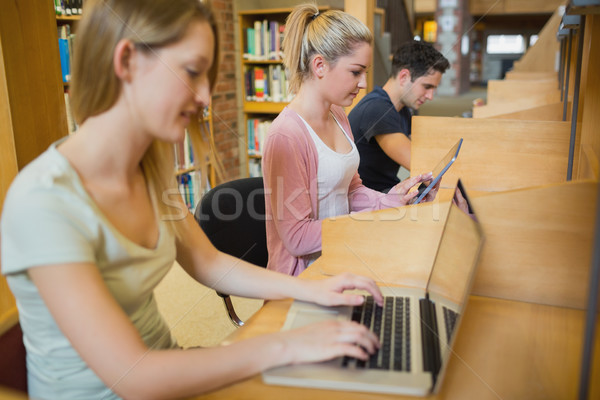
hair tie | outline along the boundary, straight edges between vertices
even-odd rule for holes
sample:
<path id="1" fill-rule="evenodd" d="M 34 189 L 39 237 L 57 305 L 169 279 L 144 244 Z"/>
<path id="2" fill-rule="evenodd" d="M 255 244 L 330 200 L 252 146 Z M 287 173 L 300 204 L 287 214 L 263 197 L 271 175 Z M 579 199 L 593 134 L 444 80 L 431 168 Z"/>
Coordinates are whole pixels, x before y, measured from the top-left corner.
<path id="1" fill-rule="evenodd" d="M 314 19 L 317 18 L 320 14 L 320 13 L 318 10 L 317 13 L 312 16 L 312 20 L 316 20 Z"/>

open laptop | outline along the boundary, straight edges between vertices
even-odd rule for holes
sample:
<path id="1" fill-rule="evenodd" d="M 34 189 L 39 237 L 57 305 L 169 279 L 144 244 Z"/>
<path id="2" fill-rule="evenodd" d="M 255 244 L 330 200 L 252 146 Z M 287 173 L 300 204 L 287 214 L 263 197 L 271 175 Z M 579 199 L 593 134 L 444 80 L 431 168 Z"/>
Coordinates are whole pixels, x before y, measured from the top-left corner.
<path id="1" fill-rule="evenodd" d="M 263 381 L 268 384 L 354 391 L 418 395 L 426 395 L 437 392 L 440 386 L 469 293 L 483 239 L 482 231 L 462 185 L 459 179 L 456 191 L 462 191 L 461 208 L 457 205 L 459 197 L 456 193 L 448 214 L 426 288 L 390 287 L 380 287 L 385 297 L 384 307 L 374 305 L 370 295 L 362 306 L 325 307 L 295 300 L 289 310 L 282 330 L 292 329 L 327 319 L 353 319 L 368 326 L 380 337 L 381 349 L 366 362 L 346 357 L 320 363 L 279 367 L 263 372 Z"/>

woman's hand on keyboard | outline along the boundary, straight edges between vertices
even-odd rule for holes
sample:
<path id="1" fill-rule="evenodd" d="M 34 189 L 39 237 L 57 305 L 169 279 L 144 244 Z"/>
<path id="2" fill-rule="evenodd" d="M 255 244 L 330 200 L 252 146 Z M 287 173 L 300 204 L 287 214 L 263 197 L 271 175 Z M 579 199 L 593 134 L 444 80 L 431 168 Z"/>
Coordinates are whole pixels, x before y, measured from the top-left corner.
<path id="1" fill-rule="evenodd" d="M 326 279 L 305 281 L 308 289 L 305 291 L 306 297 L 299 299 L 326 306 L 331 306 L 348 305 L 352 306 L 361 305 L 364 301 L 364 296 L 354 293 L 349 293 L 344 291 L 357 289 L 366 291 L 374 297 L 375 302 L 379 305 L 383 305 L 383 297 L 380 290 L 372 279 L 367 277 L 348 273 L 344 273 Z"/>
<path id="2" fill-rule="evenodd" d="M 283 364 L 297 364 L 324 361 L 338 357 L 347 356 L 363 360 L 367 360 L 371 354 L 375 353 L 380 347 L 379 341 L 375 334 L 362 325 L 355 322 L 347 321 L 329 320 L 274 334 L 278 339 L 282 340 L 283 348 L 281 360 Z"/>

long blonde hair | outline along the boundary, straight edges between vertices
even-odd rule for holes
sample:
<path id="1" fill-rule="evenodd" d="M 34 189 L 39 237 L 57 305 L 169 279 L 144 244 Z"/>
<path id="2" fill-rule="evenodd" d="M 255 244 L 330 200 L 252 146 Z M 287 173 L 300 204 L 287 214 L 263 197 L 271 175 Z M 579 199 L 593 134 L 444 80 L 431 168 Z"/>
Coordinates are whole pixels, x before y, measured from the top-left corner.
<path id="1" fill-rule="evenodd" d="M 176 42 L 182 38 L 191 22 L 196 21 L 208 22 L 213 32 L 215 40 L 213 64 L 208 74 L 211 91 L 215 84 L 219 63 L 219 37 L 216 21 L 209 5 L 197 0 L 86 0 L 82 19 L 77 29 L 74 52 L 71 91 L 71 101 L 72 113 L 76 121 L 81 124 L 89 118 L 107 111 L 116 103 L 121 89 L 121 84 L 113 69 L 113 56 L 116 45 L 121 39 L 130 39 L 140 51 L 150 51 Z M 161 218 L 172 214 L 173 210 L 168 202 L 164 201 L 163 196 L 174 191 L 177 187 L 174 175 L 173 145 L 155 140 L 144 156 L 141 163 L 153 201 Z M 201 137 L 193 138 L 196 163 L 205 163 L 207 147 Z M 178 235 L 177 224 L 172 223 L 170 228 Z M 198 121 L 194 121 L 194 128 L 200 126 Z M 206 168 L 202 166 L 203 173 Z"/>
<path id="2" fill-rule="evenodd" d="M 316 54 L 322 55 L 327 62 L 334 65 L 340 57 L 352 54 L 357 44 L 365 42 L 371 44 L 373 40 L 372 33 L 362 22 L 350 14 L 337 10 L 328 10 L 320 13 L 316 4 L 303 4 L 295 7 L 287 18 L 282 46 L 284 54 L 284 64 L 287 70 L 291 93 L 297 93 L 301 85 L 310 75 L 310 64 L 312 57 Z"/>

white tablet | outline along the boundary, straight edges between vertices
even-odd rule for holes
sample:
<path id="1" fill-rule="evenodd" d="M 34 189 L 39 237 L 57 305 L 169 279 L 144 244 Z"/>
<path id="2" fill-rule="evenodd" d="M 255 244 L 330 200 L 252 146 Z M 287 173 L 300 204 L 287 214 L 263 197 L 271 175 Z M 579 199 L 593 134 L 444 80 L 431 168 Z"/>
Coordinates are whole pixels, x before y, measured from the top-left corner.
<path id="1" fill-rule="evenodd" d="M 418 189 L 419 194 L 415 197 L 412 204 L 416 204 L 420 203 L 423 199 L 429 192 L 441 179 L 443 175 L 450 167 L 453 164 L 457 157 L 463 141 L 462 137 L 450 150 L 442 160 L 438 164 L 435 169 L 432 170 L 433 174 L 433 178 L 428 185 L 422 182 Z"/>

